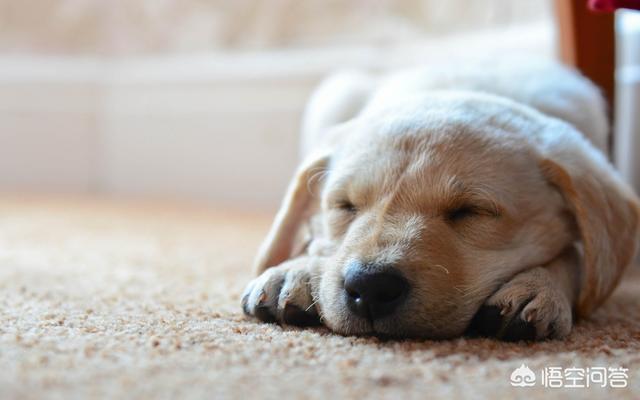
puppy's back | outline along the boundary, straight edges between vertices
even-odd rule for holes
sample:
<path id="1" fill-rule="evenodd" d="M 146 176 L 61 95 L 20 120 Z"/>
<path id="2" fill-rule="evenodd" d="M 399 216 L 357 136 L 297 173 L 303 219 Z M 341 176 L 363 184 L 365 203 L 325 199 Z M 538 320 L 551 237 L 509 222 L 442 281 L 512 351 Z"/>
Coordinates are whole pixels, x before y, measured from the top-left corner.
<path id="1" fill-rule="evenodd" d="M 532 107 L 550 116 L 569 122 L 585 135 L 597 148 L 606 152 L 607 148 L 609 127 L 604 99 L 597 87 L 576 71 L 551 61 L 536 61 L 508 59 L 502 61 L 480 62 L 459 66 L 428 66 L 397 72 L 384 79 L 379 86 L 370 100 L 368 107 L 379 107 L 412 94 L 423 93 L 432 90 L 464 90 L 488 93 L 509 98 L 515 101 Z"/>
<path id="2" fill-rule="evenodd" d="M 307 105 L 303 121 L 301 144 L 302 156 L 306 154 L 318 144 L 327 128 L 348 121 L 364 111 L 373 112 L 379 108 L 385 108 L 412 95 L 423 95 L 435 90 L 461 90 L 487 93 L 504 97 L 532 107 L 545 114 L 565 121 L 573 125 L 600 150 L 607 152 L 609 126 L 604 99 L 596 86 L 576 71 L 552 61 L 506 58 L 499 61 L 476 61 L 465 64 L 425 66 L 402 70 L 385 75 L 378 75 L 361 70 L 339 72 L 324 80 L 314 92 Z"/>
<path id="3" fill-rule="evenodd" d="M 308 155 L 321 139 L 324 132 L 329 128 L 354 118 L 365 107 L 377 86 L 377 81 L 374 76 L 363 71 L 351 70 L 346 70 L 329 76 L 316 88 L 307 103 L 302 120 L 301 151 L 302 156 Z"/>

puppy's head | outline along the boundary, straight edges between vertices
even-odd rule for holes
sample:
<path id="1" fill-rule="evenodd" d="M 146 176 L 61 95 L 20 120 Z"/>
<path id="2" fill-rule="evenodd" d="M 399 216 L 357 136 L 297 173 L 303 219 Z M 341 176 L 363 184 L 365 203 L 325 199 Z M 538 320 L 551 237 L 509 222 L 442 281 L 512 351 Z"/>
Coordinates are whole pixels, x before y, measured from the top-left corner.
<path id="1" fill-rule="evenodd" d="M 320 155 L 312 156 L 298 173 L 259 260 L 263 266 L 273 265 L 291 256 L 294 233 L 308 216 L 318 209 L 322 219 L 322 240 L 331 245 L 315 283 L 315 295 L 325 324 L 337 332 L 348 334 L 381 334 L 389 336 L 443 338 L 461 334 L 485 299 L 505 281 L 520 271 L 548 263 L 576 241 L 583 242 L 585 262 L 579 311 L 587 313 L 608 295 L 636 249 L 637 209 L 634 195 L 621 182 L 605 161 L 572 127 L 505 100 L 482 95 L 446 93 L 413 99 L 393 107 L 368 111 L 338 129 L 341 144 Z M 322 179 L 310 179 L 321 171 Z"/>

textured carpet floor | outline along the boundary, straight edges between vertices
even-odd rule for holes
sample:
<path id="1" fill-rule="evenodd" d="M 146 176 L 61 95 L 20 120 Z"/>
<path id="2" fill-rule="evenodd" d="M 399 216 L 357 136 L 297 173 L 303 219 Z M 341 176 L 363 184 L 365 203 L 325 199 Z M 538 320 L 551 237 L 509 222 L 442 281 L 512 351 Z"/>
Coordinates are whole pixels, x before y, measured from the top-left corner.
<path id="1" fill-rule="evenodd" d="M 373 398 L 412 399 L 441 398 L 640 398 L 640 275 L 630 274 L 611 300 L 591 320 L 581 322 L 567 340 L 530 344 L 507 344 L 485 339 L 461 339 L 440 342 L 426 341 L 385 342 L 372 338 L 340 337 L 322 329 L 302 330 L 257 323 L 242 316 L 238 298 L 250 275 L 250 264 L 255 248 L 267 229 L 269 217 L 144 204 L 128 205 L 91 201 L 4 200 L 0 201 L 0 398 L 13 398 L 207 398 L 298 398 L 302 399 Z M 630 369 L 627 389 L 548 389 L 539 384 L 529 388 L 510 387 L 510 373 L 524 362 L 534 371 L 553 366 L 571 367 L 622 366 Z"/>

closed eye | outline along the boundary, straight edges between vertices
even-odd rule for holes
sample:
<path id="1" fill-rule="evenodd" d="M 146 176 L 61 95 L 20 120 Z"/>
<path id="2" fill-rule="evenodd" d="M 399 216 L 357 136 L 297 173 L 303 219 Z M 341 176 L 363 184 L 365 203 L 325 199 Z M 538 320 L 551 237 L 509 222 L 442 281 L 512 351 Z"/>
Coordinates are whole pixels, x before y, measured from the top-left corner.
<path id="1" fill-rule="evenodd" d="M 457 206 L 447 211 L 445 215 L 448 221 L 453 222 L 451 223 L 460 222 L 478 216 L 499 217 L 500 215 L 497 209 L 488 209 L 474 205 L 467 204 L 465 205 Z"/>
<path id="2" fill-rule="evenodd" d="M 478 210 L 472 206 L 466 205 L 462 205 L 464 206 L 457 207 L 446 212 L 446 218 L 451 222 L 458 222 L 462 220 L 467 219 L 473 216 L 478 215 Z"/>
<path id="3" fill-rule="evenodd" d="M 336 203 L 336 208 L 346 212 L 353 213 L 357 212 L 357 208 L 351 201 L 347 200 L 343 200 Z"/>

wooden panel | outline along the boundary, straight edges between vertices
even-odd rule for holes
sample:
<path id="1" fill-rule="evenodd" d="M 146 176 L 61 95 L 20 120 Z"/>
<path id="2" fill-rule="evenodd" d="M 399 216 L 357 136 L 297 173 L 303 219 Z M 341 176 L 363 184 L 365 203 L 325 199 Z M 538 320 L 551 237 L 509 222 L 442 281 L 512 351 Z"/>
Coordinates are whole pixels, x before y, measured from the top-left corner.
<path id="1" fill-rule="evenodd" d="M 613 115 L 615 64 L 615 40 L 614 13 L 597 13 L 588 9 L 586 0 L 556 0 L 556 12 L 558 25 L 560 54 L 562 60 L 568 64 L 576 67 L 586 76 L 598 85 L 602 90 L 609 104 L 609 113 Z"/>

